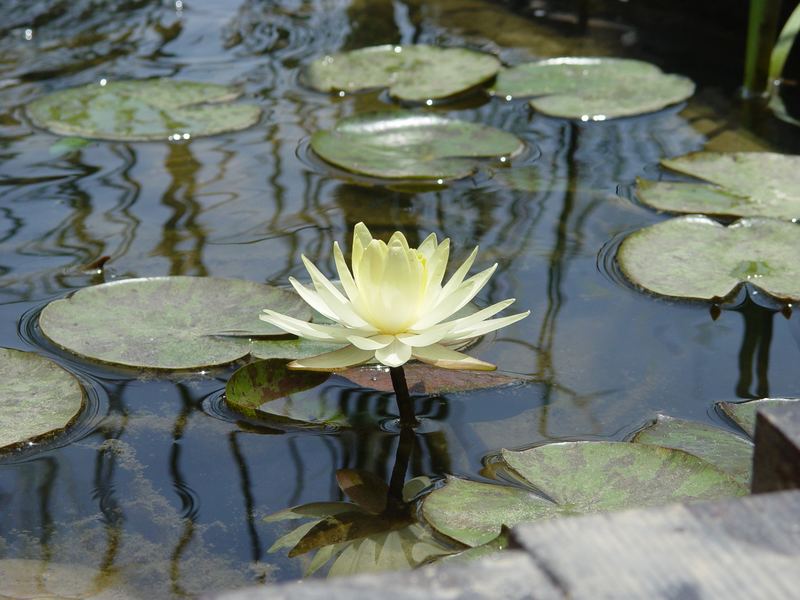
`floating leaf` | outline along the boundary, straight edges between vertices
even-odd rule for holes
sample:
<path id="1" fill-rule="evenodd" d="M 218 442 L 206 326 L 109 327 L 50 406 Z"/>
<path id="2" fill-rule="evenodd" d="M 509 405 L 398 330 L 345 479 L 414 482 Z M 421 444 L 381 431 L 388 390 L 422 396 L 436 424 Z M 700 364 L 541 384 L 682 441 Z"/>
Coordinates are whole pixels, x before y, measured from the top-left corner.
<path id="1" fill-rule="evenodd" d="M 717 403 L 717 407 L 753 439 L 755 434 L 755 430 L 757 414 L 757 410 L 771 406 L 782 405 L 788 402 L 798 402 L 799 399 L 769 398 L 740 402 L 721 402 Z"/>
<path id="2" fill-rule="evenodd" d="M 694 92 L 695 87 L 692 81 L 682 76 L 665 74 L 655 65 L 636 60 L 612 58 L 571 58 L 557 58 L 519 65 L 500 72 L 493 90 L 494 94 L 502 96 L 535 96 L 530 102 L 531 106 L 538 111 L 551 116 L 573 119 L 590 120 L 599 120 L 636 115 L 656 111 L 689 98 Z"/>
<path id="3" fill-rule="evenodd" d="M 460 48 L 442 48 L 425 45 L 412 45 L 404 46 L 382 45 L 355 50 L 318 59 L 311 63 L 306 72 L 306 81 L 315 89 L 326 92 L 352 91 L 388 87 L 391 96 L 401 100 L 423 102 L 429 99 L 447 98 L 475 87 L 492 78 L 501 67 L 500 61 L 492 55 Z"/>
<path id="4" fill-rule="evenodd" d="M 12 447 L 59 433 L 70 425 L 82 411 L 84 404 L 84 393 L 78 381 L 75 377 L 52 361 L 33 353 L 10 349 L 0 348 L 0 379 L 3 383 L 0 389 L 0 449 Z"/>
<path id="5" fill-rule="evenodd" d="M 49 560 L 4 559 L 0 561 L 0 598 L 12 600 L 33 599 L 106 600 L 132 600 L 137 597 L 132 590 L 127 590 L 117 582 L 113 576 L 82 565 L 58 563 Z"/>
<path id="6" fill-rule="evenodd" d="M 229 363 L 248 355 L 251 346 L 248 338 L 216 334 L 233 330 L 248 330 L 254 335 L 283 335 L 282 331 L 258 319 L 261 309 L 268 308 L 306 320 L 312 316 L 306 303 L 292 292 L 244 280 L 177 276 L 123 280 L 82 289 L 71 296 L 48 304 L 41 313 L 39 321 L 43 333 L 58 345 L 81 356 L 112 364 L 151 369 L 193 369 Z"/>
<path id="7" fill-rule="evenodd" d="M 71 153 L 90 144 L 90 140 L 78 137 L 64 137 L 55 142 L 49 149 L 49 153 L 53 156 L 58 156 Z"/>
<path id="8" fill-rule="evenodd" d="M 720 153 L 716 152 L 699 152 L 676 158 L 663 160 L 662 164 L 673 170 L 705 180 L 710 184 L 674 182 L 659 182 L 639 180 L 637 184 L 637 195 L 642 202 L 660 210 L 675 212 L 738 216 L 756 216 L 773 217 L 788 220 L 800 217 L 800 194 L 797 183 L 797 174 L 800 169 L 800 156 L 761 152 Z"/>
<path id="9" fill-rule="evenodd" d="M 560 515 L 656 505 L 676 501 L 709 499 L 745 494 L 747 488 L 710 463 L 682 451 L 641 444 L 613 442 L 566 442 L 550 444 L 519 452 L 503 450 L 497 470 L 509 469 L 511 475 L 529 487 L 494 485 L 450 478 L 443 487 L 431 493 L 423 502 L 423 516 L 438 531 L 470 546 L 485 544 L 500 533 L 501 526 Z"/>
<path id="10" fill-rule="evenodd" d="M 343 347 L 343 344 L 335 344 L 301 338 L 284 339 L 279 337 L 274 339 L 252 339 L 250 351 L 252 357 L 260 359 L 296 359 L 319 355 Z"/>
<path id="11" fill-rule="evenodd" d="M 715 465 L 745 485 L 750 482 L 752 468 L 753 442 L 723 429 L 692 421 L 688 421 L 659 414 L 655 421 L 635 434 L 633 442 L 653 445 L 682 450 L 705 460 Z"/>
<path id="12" fill-rule="evenodd" d="M 635 232 L 626 238 L 620 246 L 617 256 L 618 264 L 625 275 L 636 284 L 654 293 L 668 296 L 701 299 L 723 299 L 734 294 L 741 284 L 748 282 L 777 298 L 784 300 L 800 300 L 800 227 L 795 224 L 767 218 L 750 218 L 742 219 L 726 227 L 708 218 L 700 216 L 687 216 L 668 220 Z"/>
<path id="13" fill-rule="evenodd" d="M 140 80 L 112 82 L 105 85 L 93 84 L 57 91 L 37 99 L 26 107 L 27 114 L 35 125 L 60 135 L 123 141 L 139 141 L 166 140 L 177 134 L 180 139 L 211 135 L 244 129 L 258 122 L 261 112 L 257 106 L 245 104 L 230 104 L 241 94 L 234 88 L 216 84 L 166 79 Z"/>
<path id="14" fill-rule="evenodd" d="M 506 386 L 532 381 L 528 376 L 489 372 L 455 371 L 418 363 L 408 363 L 403 366 L 410 394 L 431 395 Z M 336 373 L 360 386 L 386 392 L 393 392 L 394 388 L 392 384 L 389 369 L 381 366 L 364 366 L 347 369 Z"/>
<path id="15" fill-rule="evenodd" d="M 344 169 L 361 174 L 390 179 L 456 179 L 466 177 L 476 171 L 479 158 L 512 156 L 523 150 L 523 143 L 512 134 L 488 126 L 446 118 L 436 115 L 400 111 L 389 113 L 376 113 L 342 119 L 331 131 L 318 131 L 311 138 L 311 148 L 325 160 Z"/>
<path id="16" fill-rule="evenodd" d="M 509 542 L 509 528 L 503 527 L 501 533 L 490 541 L 478 546 L 472 547 L 458 553 L 447 555 L 437 559 L 436 563 L 451 564 L 466 564 L 473 561 L 499 552 L 508 548 Z"/>
<path id="17" fill-rule="evenodd" d="M 270 359 L 249 364 L 237 370 L 231 377 L 226 386 L 226 402 L 231 409 L 248 417 L 275 419 L 313 425 L 333 425 L 348 426 L 346 416 L 341 413 L 337 398 L 325 398 L 318 394 L 306 395 L 298 393 L 314 388 L 327 380 L 330 374 L 310 371 L 290 370 L 286 368 L 287 362 L 279 359 Z"/>

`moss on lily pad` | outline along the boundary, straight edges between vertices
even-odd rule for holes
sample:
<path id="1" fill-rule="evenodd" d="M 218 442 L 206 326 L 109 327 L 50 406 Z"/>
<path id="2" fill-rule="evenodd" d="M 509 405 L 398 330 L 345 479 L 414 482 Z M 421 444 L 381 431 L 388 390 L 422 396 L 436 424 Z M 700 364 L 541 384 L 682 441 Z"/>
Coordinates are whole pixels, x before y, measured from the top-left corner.
<path id="1" fill-rule="evenodd" d="M 480 159 L 515 156 L 524 148 L 522 141 L 510 133 L 484 125 L 457 120 L 431 114 L 399 111 L 387 113 L 375 113 L 342 119 L 331 131 L 318 131 L 311 138 L 311 148 L 323 159 L 341 168 L 359 174 L 388 179 L 456 179 L 469 176 L 477 170 Z"/>
<path id="2" fill-rule="evenodd" d="M 800 399 L 774 398 L 764 398 L 762 399 L 750 400 L 742 402 L 720 402 L 716 404 L 718 408 L 752 438 L 754 437 L 757 414 L 757 410 L 766 407 L 780 405 L 793 402 L 800 402 Z"/>
<path id="3" fill-rule="evenodd" d="M 492 78 L 501 67 L 500 61 L 492 55 L 461 48 L 444 48 L 426 45 L 380 45 L 323 57 L 311 62 L 305 73 L 306 82 L 315 89 L 326 92 L 348 92 L 387 87 L 391 96 L 401 100 L 421 102 L 431 99 L 442 99 L 461 93 L 477 86 Z"/>
<path id="4" fill-rule="evenodd" d="M 642 114 L 659 110 L 687 99 L 694 93 L 695 86 L 691 80 L 683 76 L 664 74 L 656 65 L 631 59 L 580 57 L 562 57 L 518 65 L 500 72 L 493 90 L 493 94 L 509 97 L 535 97 L 529 101 L 535 110 L 547 115 L 564 118 L 596 121 Z"/>
<path id="5" fill-rule="evenodd" d="M 26 113 L 35 125 L 59 135 L 122 141 L 141 141 L 166 140 L 177 134 L 180 139 L 217 134 L 245 129 L 257 123 L 261 114 L 260 108 L 254 105 L 230 102 L 241 94 L 237 89 L 224 85 L 167 79 L 148 79 L 113 82 L 103 85 L 96 83 L 57 91 L 35 100 L 26 107 Z"/>
<path id="6" fill-rule="evenodd" d="M 635 284 L 654 293 L 666 296 L 710 300 L 721 300 L 733 295 L 743 283 L 749 283 L 780 300 L 800 300 L 800 225 L 768 218 L 744 218 L 726 227 L 709 218 L 701 216 L 686 216 L 668 220 L 634 232 L 623 241 L 617 253 L 618 263 L 623 273 Z"/>
<path id="7" fill-rule="evenodd" d="M 268 308 L 305 320 L 311 319 L 311 312 L 306 303 L 293 292 L 244 280 L 175 276 L 122 280 L 81 289 L 70 297 L 52 302 L 43 309 L 39 321 L 43 334 L 58 345 L 83 357 L 116 365 L 152 369 L 195 369 L 229 363 L 249 355 L 251 348 L 250 336 L 283 336 L 283 332 L 259 319 L 261 309 Z M 231 332 L 245 332 L 244 336 L 235 335 Z"/>
<path id="8" fill-rule="evenodd" d="M 699 152 L 671 159 L 663 159 L 662 164 L 670 169 L 704 180 L 709 183 L 667 182 L 638 180 L 637 185 L 637 195 L 642 202 L 660 210 L 683 213 L 697 213 L 732 216 L 756 216 L 773 217 L 788 220 L 800 218 L 800 187 L 797 182 L 800 169 L 800 156 L 763 152 L 737 152 L 733 153 Z"/>
<path id="9" fill-rule="evenodd" d="M 495 470 L 505 470 L 522 485 L 516 486 L 487 484 L 450 477 L 444 486 L 430 494 L 423 502 L 422 513 L 426 521 L 438 531 L 466 545 L 478 546 L 495 538 L 504 526 L 511 526 L 520 522 L 565 515 L 657 505 L 677 501 L 709 499 L 746 494 L 747 488 L 714 465 L 680 450 L 642 444 L 615 442 L 564 442 L 545 445 L 523 451 L 503 450 Z"/>
<path id="10" fill-rule="evenodd" d="M 80 384 L 74 376 L 52 361 L 36 354 L 12 349 L 0 348 L 0 420 L 0 450 L 10 448 L 56 434 L 64 430 L 78 417 L 84 406 L 84 393 Z"/>

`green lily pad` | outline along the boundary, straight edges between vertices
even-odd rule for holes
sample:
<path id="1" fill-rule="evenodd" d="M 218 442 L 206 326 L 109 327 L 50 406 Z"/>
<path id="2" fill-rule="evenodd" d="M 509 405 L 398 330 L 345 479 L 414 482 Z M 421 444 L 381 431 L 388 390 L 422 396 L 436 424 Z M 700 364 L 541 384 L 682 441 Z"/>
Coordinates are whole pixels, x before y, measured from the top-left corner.
<path id="1" fill-rule="evenodd" d="M 631 441 L 635 442 L 677 449 L 699 457 L 717 466 L 743 484 L 748 484 L 751 478 L 752 462 L 754 447 L 752 441 L 719 428 L 692 421 L 688 421 L 659 414 L 655 421 L 635 434 Z"/>
<path id="2" fill-rule="evenodd" d="M 407 363 L 403 368 L 410 393 L 427 395 L 442 394 L 488 388 L 508 386 L 532 381 L 532 378 L 523 375 L 507 374 L 494 372 L 455 371 L 418 363 Z M 390 373 L 388 368 L 376 365 L 349 368 L 336 374 L 360 386 L 386 392 L 394 392 Z"/>
<path id="3" fill-rule="evenodd" d="M 250 351 L 252 357 L 259 359 L 295 359 L 311 357 L 344 347 L 344 345 L 299 338 L 278 338 L 274 339 L 252 339 Z"/>
<path id="4" fill-rule="evenodd" d="M 259 107 L 247 104 L 231 104 L 241 93 L 234 88 L 223 85 L 166 79 L 149 79 L 113 82 L 103 85 L 93 84 L 57 91 L 35 100 L 26 107 L 26 113 L 35 125 L 59 135 L 122 141 L 139 141 L 166 140 L 177 134 L 180 139 L 218 134 L 248 128 L 258 122 L 261 112 Z"/>
<path id="5" fill-rule="evenodd" d="M 422 102 L 431 99 L 442 99 L 464 92 L 481 84 L 492 78 L 501 67 L 500 61 L 492 55 L 461 48 L 443 48 L 426 45 L 412 45 L 404 46 L 382 45 L 355 50 L 318 59 L 310 64 L 305 74 L 308 84 L 319 91 L 330 92 L 352 92 L 362 90 L 388 87 L 391 96 L 400 100 Z"/>
<path id="6" fill-rule="evenodd" d="M 798 399 L 771 398 L 765 398 L 763 399 L 751 400 L 743 402 L 720 402 L 716 404 L 718 408 L 752 438 L 754 437 L 758 409 L 776 405 L 780 405 L 790 402 L 798 402 Z"/>
<path id="7" fill-rule="evenodd" d="M 797 183 L 797 174 L 800 169 L 800 156 L 761 152 L 720 153 L 716 152 L 699 152 L 672 159 L 663 160 L 662 164 L 670 169 L 705 180 L 708 184 L 673 182 L 661 182 L 638 180 L 637 185 L 637 195 L 642 202 L 659 210 L 683 213 L 697 213 L 732 216 L 761 216 L 791 220 L 800 217 L 800 194 Z"/>
<path id="8" fill-rule="evenodd" d="M 64 137 L 55 142 L 49 149 L 49 154 L 52 156 L 59 156 L 72 153 L 92 143 L 91 141 L 80 137 Z"/>
<path id="9" fill-rule="evenodd" d="M 431 493 L 423 502 L 422 515 L 436 530 L 469 546 L 478 546 L 489 541 L 499 534 L 503 525 L 510 526 L 520 522 L 565 515 L 657 505 L 677 501 L 710 499 L 746 494 L 747 488 L 714 465 L 683 451 L 642 444 L 614 442 L 566 442 L 550 444 L 523 451 L 503 450 L 497 470 L 508 469 L 511 475 L 529 487 L 493 485 L 449 478 L 445 486 Z"/>
<path id="10" fill-rule="evenodd" d="M 436 560 L 437 564 L 459 565 L 468 563 L 502 551 L 508 548 L 510 542 L 509 529 L 504 527 L 502 532 L 490 541 L 479 546 L 471 547 L 458 553 L 442 556 Z"/>
<path id="11" fill-rule="evenodd" d="M 529 102 L 535 110 L 548 115 L 562 118 L 588 120 L 600 120 L 637 115 L 660 110 L 668 106 L 688 99 L 694 92 L 695 87 L 692 81 L 682 76 L 665 74 L 656 66 L 642 61 L 614 58 L 584 58 L 571 57 L 551 59 L 519 65 L 499 72 L 493 91 L 494 94 L 507 97 L 536 96 Z"/>
<path id="12" fill-rule="evenodd" d="M 3 383 L 0 393 L 0 449 L 10 448 L 56 434 L 64 430 L 77 418 L 84 406 L 84 393 L 80 384 L 75 377 L 52 361 L 33 353 L 0 347 L 0 379 Z"/>
<path id="13" fill-rule="evenodd" d="M 117 365 L 153 369 L 192 369 L 225 364 L 247 356 L 252 344 L 248 338 L 222 334 L 229 331 L 247 330 L 254 336 L 284 335 L 282 331 L 258 319 L 261 310 L 268 307 L 282 313 L 306 320 L 310 319 L 311 311 L 302 299 L 292 292 L 244 280 L 177 276 L 123 280 L 82 289 L 69 297 L 52 302 L 45 307 L 38 319 L 42 332 L 57 345 L 83 357 Z"/>
<path id="14" fill-rule="evenodd" d="M 436 115 L 398 111 L 390 113 L 376 113 L 342 119 L 331 131 L 318 131 L 311 137 L 311 147 L 320 157 L 341 168 L 360 174 L 389 179 L 456 179 L 468 176 L 476 171 L 481 158 L 506 157 L 518 154 L 524 147 L 520 139 L 507 132 L 483 125 L 451 119 Z"/>
<path id="15" fill-rule="evenodd" d="M 270 359 L 249 364 L 237 370 L 231 377 L 226 386 L 226 402 L 231 409 L 251 418 L 261 418 L 323 426 L 330 425 L 345 426 L 349 424 L 345 416 L 341 412 L 336 398 L 325 398 L 318 395 L 304 395 L 299 393 L 322 384 L 329 378 L 330 374 L 311 371 L 290 370 L 286 368 L 287 362 L 279 359 Z"/>
<path id="16" fill-rule="evenodd" d="M 741 285 L 749 282 L 765 292 L 781 300 L 800 300 L 800 227 L 792 223 L 766 218 L 748 218 L 739 220 L 727 227 L 703 216 L 686 216 L 668 220 L 635 232 L 623 241 L 617 253 L 617 261 L 623 273 L 635 284 L 654 293 L 667 296 L 709 300 L 720 300 L 735 294 Z"/>

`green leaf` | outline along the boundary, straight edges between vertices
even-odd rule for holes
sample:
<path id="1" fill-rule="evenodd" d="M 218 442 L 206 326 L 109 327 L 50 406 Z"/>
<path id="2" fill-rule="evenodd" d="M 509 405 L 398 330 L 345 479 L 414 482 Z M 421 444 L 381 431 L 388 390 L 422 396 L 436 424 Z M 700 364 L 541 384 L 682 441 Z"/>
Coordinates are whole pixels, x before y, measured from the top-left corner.
<path id="1" fill-rule="evenodd" d="M 335 350 L 343 347 L 345 345 L 300 338 L 292 339 L 277 339 L 253 339 L 250 348 L 250 355 L 258 359 L 296 359 L 314 356 Z"/>
<path id="2" fill-rule="evenodd" d="M 797 242 L 800 229 L 796 224 L 773 219 L 759 218 L 742 219 L 726 227 L 708 218 L 700 216 L 686 216 L 668 220 L 635 232 L 623 241 L 617 253 L 617 261 L 624 275 L 637 285 L 654 293 L 667 296 L 720 301 L 735 294 L 741 284 L 748 282 L 780 300 L 800 300 L 800 246 Z"/>
<path id="3" fill-rule="evenodd" d="M 49 303 L 40 314 L 39 322 L 43 333 L 56 344 L 80 356 L 116 365 L 152 369 L 192 369 L 225 364 L 247 356 L 251 348 L 249 339 L 216 334 L 232 330 L 248 330 L 254 335 L 283 335 L 283 332 L 259 319 L 262 309 L 267 308 L 305 320 L 311 318 L 311 311 L 302 299 L 292 292 L 244 280 L 177 276 L 123 280 L 82 289 L 71 296 Z"/>
<path id="4" fill-rule="evenodd" d="M 798 402 L 798 399 L 771 398 L 766 398 L 739 402 L 720 402 L 715 405 L 753 439 L 755 434 L 755 430 L 757 414 L 757 410 L 767 407 L 784 404 L 788 402 Z"/>
<path id="5" fill-rule="evenodd" d="M 800 217 L 800 192 L 797 185 L 797 173 L 800 168 L 800 156 L 763 152 L 737 152 L 733 153 L 699 152 L 672 159 L 665 159 L 661 163 L 670 169 L 705 180 L 710 184 L 667 182 L 637 181 L 637 195 L 642 202 L 660 210 L 683 213 L 698 213 L 735 216 L 757 216 L 772 217 L 790 220 Z"/>
<path id="6" fill-rule="evenodd" d="M 551 116 L 588 121 L 630 116 L 656 111 L 689 98 L 694 92 L 694 83 L 683 76 L 665 74 L 654 65 L 637 60 L 613 58 L 592 58 L 564 57 L 523 64 L 499 72 L 493 94 L 507 97 L 534 96 L 530 103 L 535 110 Z"/>
<path id="7" fill-rule="evenodd" d="M 80 384 L 75 377 L 52 361 L 33 353 L 10 349 L 0 348 L 0 431 L 0 449 L 8 449 L 60 433 L 76 419 L 84 408 L 84 393 Z"/>
<path id="8" fill-rule="evenodd" d="M 403 366 L 409 390 L 412 394 L 431 395 L 507 386 L 533 381 L 529 376 L 491 372 L 460 371 L 445 369 L 419 363 L 408 363 Z M 351 368 L 335 373 L 360 386 L 386 392 L 394 392 L 389 369 L 385 367 L 371 365 Z"/>
<path id="9" fill-rule="evenodd" d="M 500 533 L 501 527 L 555 516 L 656 505 L 677 501 L 709 499 L 746 494 L 747 488 L 712 464 L 683 451 L 642 444 L 615 442 L 567 442 L 546 445 L 523 451 L 503 450 L 495 472 L 508 469 L 511 475 L 529 487 L 480 483 L 450 477 L 444 486 L 430 494 L 423 502 L 422 513 L 425 519 L 434 529 L 467 545 L 475 547 L 488 542 Z"/>
<path id="10" fill-rule="evenodd" d="M 317 394 L 304 395 L 301 392 L 315 388 L 325 382 L 329 377 L 328 373 L 286 369 L 287 362 L 279 359 L 272 359 L 256 362 L 243 366 L 232 375 L 226 386 L 226 402 L 231 409 L 251 418 L 276 419 L 283 422 L 288 421 L 300 424 L 322 426 L 331 425 L 348 426 L 347 418 L 340 412 L 337 398 L 327 399 Z M 332 407 L 327 404 L 333 402 Z"/>
<path id="11" fill-rule="evenodd" d="M 60 139 L 49 148 L 50 155 L 57 156 L 68 154 L 84 147 L 90 144 L 90 140 L 78 137 L 66 137 Z"/>
<path id="12" fill-rule="evenodd" d="M 167 79 L 149 79 L 113 82 L 103 85 L 93 84 L 57 91 L 35 100 L 26 107 L 27 114 L 35 125 L 60 135 L 123 141 L 138 141 L 167 140 L 177 134 L 181 139 L 218 134 L 247 128 L 258 122 L 262 111 L 257 106 L 245 104 L 230 104 L 241 94 L 236 88 L 215 84 Z"/>
<path id="13" fill-rule="evenodd" d="M 451 119 L 431 114 L 398 111 L 390 113 L 376 113 L 342 119 L 331 131 L 317 131 L 311 138 L 311 148 L 325 160 L 346 170 L 365 175 L 389 179 L 456 179 L 468 176 L 476 171 L 481 158 L 514 156 L 523 149 L 523 143 L 511 134 L 488 126 Z"/>
<path id="14" fill-rule="evenodd" d="M 444 556 L 436 560 L 437 563 L 462 565 L 489 556 L 506 549 L 509 544 L 509 528 L 503 527 L 501 532 L 498 536 L 487 542 L 479 546 L 472 547 L 460 552 L 453 554 Z"/>
<path id="15" fill-rule="evenodd" d="M 723 429 L 692 421 L 688 421 L 659 414 L 655 421 L 635 434 L 632 440 L 634 442 L 672 448 L 685 451 L 717 466 L 743 484 L 748 484 L 751 478 L 753 445 L 751 441 Z"/>
<path id="16" fill-rule="evenodd" d="M 471 89 L 492 78 L 501 67 L 499 59 L 491 55 L 460 48 L 442 48 L 425 45 L 410 45 L 406 46 L 380 45 L 320 58 L 310 64 L 305 74 L 308 84 L 318 90 L 326 92 L 352 92 L 361 90 L 388 87 L 391 96 L 400 100 L 423 102 L 429 99 L 446 98 Z"/>

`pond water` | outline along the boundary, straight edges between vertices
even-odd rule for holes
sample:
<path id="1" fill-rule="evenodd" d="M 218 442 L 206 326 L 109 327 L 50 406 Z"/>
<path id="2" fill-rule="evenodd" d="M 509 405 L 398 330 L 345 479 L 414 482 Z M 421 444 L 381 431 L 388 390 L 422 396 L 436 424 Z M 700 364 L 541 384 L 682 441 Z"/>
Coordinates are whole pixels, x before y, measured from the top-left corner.
<path id="1" fill-rule="evenodd" d="M 524 386 L 436 396 L 417 403 L 426 423 L 418 434 L 407 476 L 456 474 L 480 480 L 483 457 L 495 450 L 558 440 L 622 440 L 658 412 L 729 427 L 713 408 L 716 401 L 799 393 L 800 316 L 742 293 L 735 303 L 710 309 L 709 304 L 660 300 L 632 288 L 615 267 L 614 253 L 625 234 L 667 218 L 637 203 L 630 192 L 637 176 L 657 177 L 659 159 L 702 149 L 800 151 L 797 135 L 771 123 L 744 126 L 735 107 L 735 82 L 696 67 L 698 94 L 688 103 L 640 117 L 597 123 L 577 123 L 534 114 L 525 103 L 477 94 L 427 110 L 512 131 L 529 146 L 513 165 L 528 165 L 539 179 L 533 191 L 513 190 L 501 176 L 502 165 L 489 163 L 473 177 L 431 189 L 406 189 L 343 176 L 310 154 L 308 138 L 345 116 L 393 106 L 385 92 L 330 97 L 305 88 L 298 79 L 299 67 L 322 54 L 380 43 L 429 43 L 492 50 L 510 65 L 536 57 L 569 54 L 639 55 L 624 27 L 593 24 L 591 36 L 564 35 L 544 22 L 526 20 L 476 0 L 287 0 L 81 1 L 51 0 L 37 3 L 5 1 L 0 69 L 0 346 L 44 353 L 76 373 L 89 392 L 89 408 L 70 431 L 53 442 L 0 457 L 0 558 L 25 558 L 86 566 L 116 575 L 144 595 L 182 597 L 220 588 L 299 577 L 307 560 L 265 551 L 288 527 L 262 517 L 295 504 L 344 499 L 333 475 L 338 468 L 362 468 L 388 480 L 399 438 L 389 425 L 358 431 L 285 431 L 243 423 L 223 406 L 222 393 L 233 368 L 204 373 L 146 377 L 81 361 L 49 345 L 37 328 L 37 315 L 46 303 L 92 283 L 154 275 L 221 276 L 285 285 L 290 274 L 304 280 L 301 253 L 333 277 L 332 245 L 335 239 L 349 248 L 354 224 L 363 220 L 377 237 L 400 229 L 414 246 L 432 231 L 452 240 L 456 260 L 481 245 L 475 271 L 498 262 L 498 271 L 478 298 L 481 305 L 511 297 L 532 316 L 478 343 L 472 354 L 535 380 Z M 47 92 L 92 82 L 156 76 L 237 85 L 264 111 L 258 126 L 239 132 L 179 142 L 126 143 L 94 141 L 74 152 L 58 153 L 58 137 L 31 126 L 21 111 L 26 103 Z M 392 413 L 393 397 L 333 378 L 321 391 L 347 412 Z M 85 274 L 79 267 L 104 255 L 111 256 L 102 274 Z M 669 73 L 676 66 L 649 56 Z"/>

